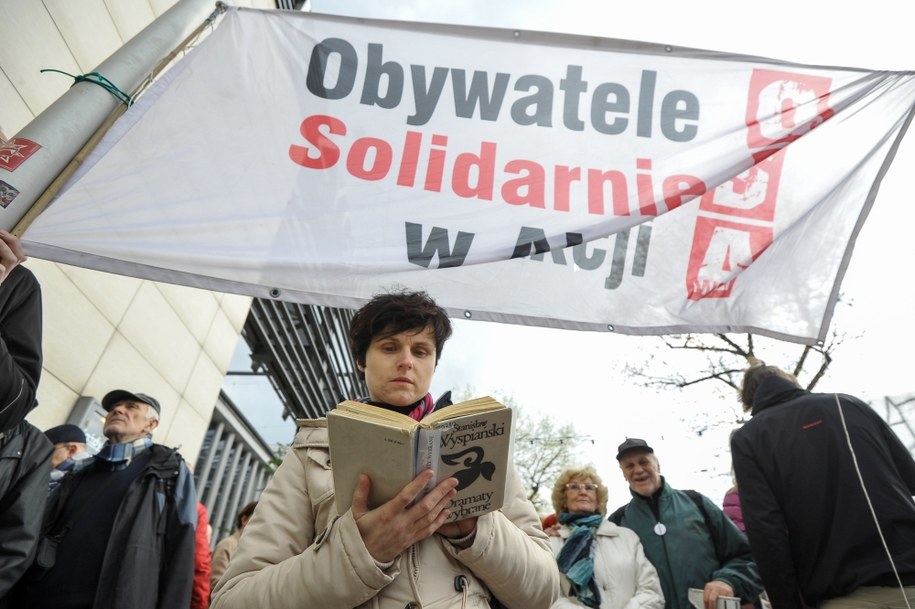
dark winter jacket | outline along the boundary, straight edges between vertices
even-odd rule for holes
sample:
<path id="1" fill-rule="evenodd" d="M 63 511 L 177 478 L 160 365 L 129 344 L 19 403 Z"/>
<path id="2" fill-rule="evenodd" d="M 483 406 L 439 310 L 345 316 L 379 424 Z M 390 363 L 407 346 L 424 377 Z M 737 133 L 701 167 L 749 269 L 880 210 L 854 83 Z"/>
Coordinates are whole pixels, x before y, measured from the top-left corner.
<path id="1" fill-rule="evenodd" d="M 164 609 L 185 608 L 190 606 L 195 567 L 195 527 L 197 519 L 196 496 L 192 478 L 186 465 L 175 449 L 153 444 L 149 449 L 150 459 L 129 486 L 117 511 L 108 539 L 92 609 Z M 63 508 L 87 471 L 85 469 L 65 477 L 56 491 L 50 495 L 43 532 L 47 536 L 53 536 L 69 524 L 62 519 Z M 41 579 L 36 578 L 37 564 L 26 576 L 21 590 L 17 590 L 15 598 L 28 602 L 29 590 L 42 585 Z M 54 568 L 66 568 L 67 561 L 80 559 L 72 556 L 58 556 Z"/>
<path id="2" fill-rule="evenodd" d="M 731 449 L 748 536 L 773 606 L 779 609 L 790 609 L 816 605 L 826 599 L 844 596 L 863 585 L 895 585 L 895 580 L 860 482 L 837 403 L 838 397 L 866 490 L 904 585 L 915 584 L 915 461 L 893 431 L 867 404 L 850 395 L 809 393 L 783 378 L 771 377 L 761 382 L 753 399 L 752 419 L 733 435 Z"/>
<path id="3" fill-rule="evenodd" d="M 47 496 L 47 484 L 50 473 L 50 459 L 53 447 L 43 434 L 25 421 L 25 417 L 36 404 L 36 392 L 42 368 L 42 318 L 40 286 L 30 270 L 17 265 L 0 285 L 0 606 L 10 589 L 29 566 L 40 531 L 41 519 Z"/>
<path id="4" fill-rule="evenodd" d="M 648 499 L 632 491 L 633 499 L 625 508 L 621 521 L 622 525 L 635 531 L 640 538 L 646 555 L 658 571 L 666 603 L 666 609 L 692 609 L 688 596 L 688 588 L 703 588 L 708 581 L 719 580 L 729 584 L 745 603 L 755 601 L 762 590 L 762 584 L 745 537 L 718 507 L 708 497 L 700 496 L 713 531 L 706 526 L 705 519 L 694 501 L 685 492 L 673 489 L 662 479 L 662 487 Z M 666 527 L 665 535 L 658 535 L 654 529 L 658 521 Z"/>
<path id="5" fill-rule="evenodd" d="M 0 599 L 4 598 L 13 586 L 25 572 L 31 562 L 40 532 L 47 496 L 47 484 L 50 473 L 50 461 L 54 446 L 42 432 L 24 420 L 15 428 L 6 432 L 0 443 Z"/>
<path id="6" fill-rule="evenodd" d="M 32 272 L 20 265 L 15 267 L 0 285 L 0 433 L 13 429 L 22 422 L 36 404 L 36 392 L 42 368 L 42 315 L 40 287 Z"/>

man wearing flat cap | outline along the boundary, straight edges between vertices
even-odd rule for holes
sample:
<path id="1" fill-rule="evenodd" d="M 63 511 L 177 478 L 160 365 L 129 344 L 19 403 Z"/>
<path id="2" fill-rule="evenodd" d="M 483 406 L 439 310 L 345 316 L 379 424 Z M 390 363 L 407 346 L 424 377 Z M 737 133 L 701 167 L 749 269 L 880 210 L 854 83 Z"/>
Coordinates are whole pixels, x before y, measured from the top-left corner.
<path id="1" fill-rule="evenodd" d="M 196 494 L 188 467 L 175 449 L 153 443 L 151 435 L 159 424 L 160 402 L 148 395 L 120 389 L 105 394 L 101 404 L 108 413 L 102 431 L 108 441 L 97 454 L 74 469 L 49 496 L 42 536 L 33 566 L 15 590 L 17 605 L 33 609 L 56 608 L 89 609 L 160 609 L 189 607 L 194 573 Z"/>
<path id="2" fill-rule="evenodd" d="M 714 609 L 719 596 L 739 596 L 744 605 L 755 603 L 762 591 L 762 584 L 746 538 L 714 502 L 695 491 L 672 489 L 660 473 L 660 465 L 652 447 L 643 439 L 627 438 L 618 448 L 617 460 L 630 488 L 632 500 L 611 515 L 610 520 L 635 531 L 641 540 L 646 556 L 658 571 L 667 609 L 691 609 L 687 594 L 690 588 L 703 590 L 703 600 L 707 609 Z"/>
<path id="3" fill-rule="evenodd" d="M 53 445 L 54 449 L 51 458 L 51 471 L 49 487 L 49 491 L 54 489 L 65 475 L 70 472 L 81 462 L 93 456 L 86 450 L 86 434 L 79 426 L 72 424 L 62 424 L 44 431 L 44 434 Z"/>

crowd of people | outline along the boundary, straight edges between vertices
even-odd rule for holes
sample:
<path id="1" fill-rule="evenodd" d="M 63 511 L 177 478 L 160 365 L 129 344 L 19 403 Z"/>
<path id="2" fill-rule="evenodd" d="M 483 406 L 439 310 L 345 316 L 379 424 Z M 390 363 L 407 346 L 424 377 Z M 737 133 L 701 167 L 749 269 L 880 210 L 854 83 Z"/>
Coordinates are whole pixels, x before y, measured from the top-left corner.
<path id="1" fill-rule="evenodd" d="M 188 466 L 177 450 L 152 441 L 162 413 L 158 400 L 145 393 L 115 388 L 103 397 L 105 446 L 89 454 L 83 429 L 67 423 L 41 432 L 24 420 L 35 402 L 41 370 L 41 300 L 39 283 L 21 263 L 25 258 L 17 238 L 0 230 L 0 608 L 61 609 L 226 609 L 319 607 L 323 609 L 568 609 L 579 607 L 602 609 L 715 609 L 726 598 L 748 608 L 902 608 L 915 601 L 915 461 L 886 423 L 861 401 L 849 395 L 810 393 L 783 369 L 754 362 L 745 372 L 740 398 L 752 418 L 731 437 L 735 484 L 721 505 L 692 489 L 676 489 L 661 474 L 660 460 L 647 440 L 624 437 L 615 458 L 630 491 L 629 501 L 608 513 L 608 490 L 593 464 L 567 469 L 556 479 L 551 496 L 554 513 L 543 519 L 536 511 L 512 465 L 501 509 L 455 521 L 448 517 L 458 481 L 452 477 L 433 484 L 431 470 L 422 471 L 386 504 L 370 504 L 371 478 L 361 475 L 348 510 L 337 512 L 326 420 L 301 421 L 292 446 L 257 501 L 239 510 L 235 532 L 209 551 L 211 531 Z M 452 327 L 447 314 L 424 292 L 397 291 L 377 295 L 354 314 L 349 333 L 351 351 L 369 392 L 362 401 L 417 419 L 450 405 L 450 393 L 435 400 L 428 390 Z"/>

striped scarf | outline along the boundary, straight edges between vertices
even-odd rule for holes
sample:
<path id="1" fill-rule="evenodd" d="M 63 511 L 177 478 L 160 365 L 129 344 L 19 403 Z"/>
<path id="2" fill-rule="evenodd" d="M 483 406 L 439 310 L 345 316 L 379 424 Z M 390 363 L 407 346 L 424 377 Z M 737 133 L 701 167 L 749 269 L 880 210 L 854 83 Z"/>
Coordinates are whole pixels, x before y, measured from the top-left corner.
<path id="1" fill-rule="evenodd" d="M 107 442 L 95 456 L 96 459 L 102 460 L 111 463 L 113 470 L 121 470 L 126 468 L 134 457 L 141 452 L 147 449 L 152 445 L 152 438 L 148 435 L 130 442 L 115 444 Z"/>
<path id="2" fill-rule="evenodd" d="M 599 513 L 585 514 L 562 512 L 559 516 L 559 522 L 570 527 L 572 532 L 565 542 L 557 558 L 558 567 L 561 573 L 565 574 L 571 585 L 570 593 L 587 607 L 599 607 L 601 601 L 599 590 L 594 579 L 594 565 L 591 550 L 595 537 L 596 531 L 603 519 L 603 515 Z"/>

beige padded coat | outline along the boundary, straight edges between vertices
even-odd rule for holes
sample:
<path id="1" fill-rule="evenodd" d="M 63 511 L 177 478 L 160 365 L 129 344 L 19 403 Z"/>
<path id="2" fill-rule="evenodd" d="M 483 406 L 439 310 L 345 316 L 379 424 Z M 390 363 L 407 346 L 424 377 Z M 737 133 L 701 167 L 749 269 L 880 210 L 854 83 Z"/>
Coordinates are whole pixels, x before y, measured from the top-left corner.
<path id="1" fill-rule="evenodd" d="M 510 609 L 548 609 L 559 593 L 559 576 L 547 536 L 543 533 L 537 513 L 526 498 L 517 472 L 512 469 L 503 509 L 480 517 L 472 546 L 461 550 L 439 535 L 433 535 L 400 554 L 388 568 L 380 568 L 365 548 L 350 510 L 338 516 L 335 505 L 325 418 L 299 422 L 300 428 L 289 452 L 262 494 L 253 517 L 244 530 L 237 551 L 214 592 L 211 609 L 249 609 L 256 607 L 275 609 L 488 609 L 491 593 Z"/>

